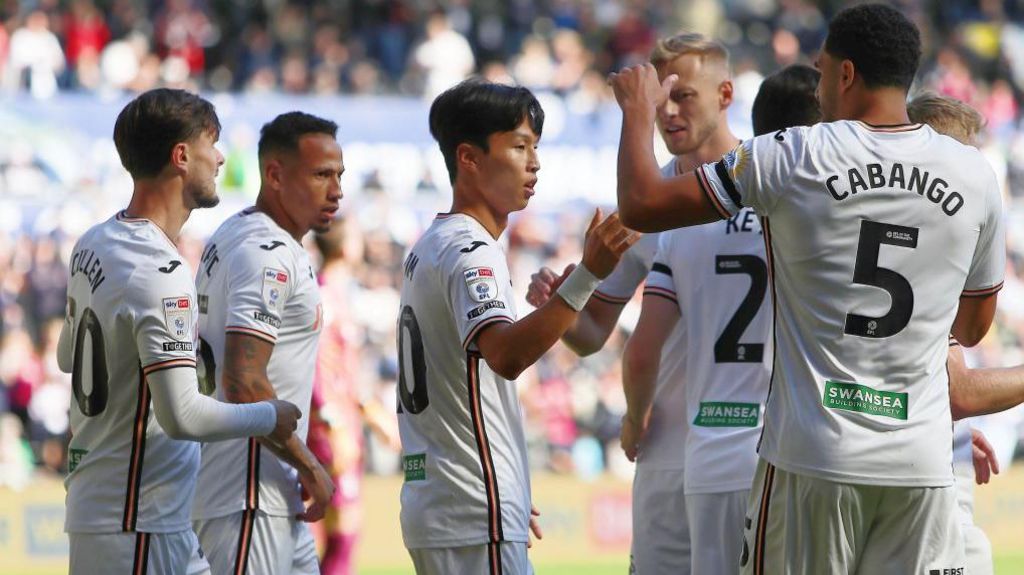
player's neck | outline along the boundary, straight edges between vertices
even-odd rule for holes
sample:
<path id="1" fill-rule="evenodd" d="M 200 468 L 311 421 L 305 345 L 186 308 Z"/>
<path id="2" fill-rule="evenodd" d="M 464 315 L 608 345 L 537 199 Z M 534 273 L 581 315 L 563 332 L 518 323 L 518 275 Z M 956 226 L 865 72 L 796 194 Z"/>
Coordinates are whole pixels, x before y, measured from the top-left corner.
<path id="1" fill-rule="evenodd" d="M 701 165 L 718 161 L 727 153 L 736 147 L 741 142 L 731 131 L 723 119 L 719 126 L 705 142 L 695 150 L 677 157 L 678 167 L 685 171 L 691 170 Z"/>
<path id="2" fill-rule="evenodd" d="M 860 121 L 873 126 L 891 126 L 907 124 L 911 123 L 906 108 L 906 95 L 902 90 L 894 89 L 877 89 L 866 93 L 859 106 L 854 106 L 847 118 Z"/>
<path id="3" fill-rule="evenodd" d="M 191 208 L 187 206 L 184 200 L 184 191 L 172 182 L 158 179 L 136 180 L 131 201 L 125 210 L 127 216 L 133 218 L 140 218 L 148 220 L 161 229 L 170 240 L 176 241 L 191 212 Z"/>
<path id="4" fill-rule="evenodd" d="M 457 195 L 450 209 L 450 213 L 457 213 L 466 215 L 476 220 L 494 239 L 498 239 L 507 226 L 508 216 L 496 213 L 492 210 L 483 202 L 468 202 L 461 200 Z"/>
<path id="5" fill-rule="evenodd" d="M 261 190 L 257 198 L 255 206 L 258 211 L 264 213 L 298 242 L 301 243 L 303 237 L 309 230 L 295 222 L 290 218 L 279 202 L 275 201 Z"/>

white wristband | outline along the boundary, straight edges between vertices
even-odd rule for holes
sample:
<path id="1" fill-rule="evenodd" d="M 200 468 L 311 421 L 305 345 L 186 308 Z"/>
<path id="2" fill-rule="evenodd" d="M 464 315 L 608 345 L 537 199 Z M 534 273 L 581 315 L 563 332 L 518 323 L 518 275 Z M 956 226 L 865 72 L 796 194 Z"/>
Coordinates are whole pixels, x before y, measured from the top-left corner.
<path id="1" fill-rule="evenodd" d="M 595 276 L 581 263 L 576 267 L 562 283 L 557 290 L 558 295 L 572 308 L 578 312 L 583 309 L 592 294 L 600 284 L 601 280 Z"/>

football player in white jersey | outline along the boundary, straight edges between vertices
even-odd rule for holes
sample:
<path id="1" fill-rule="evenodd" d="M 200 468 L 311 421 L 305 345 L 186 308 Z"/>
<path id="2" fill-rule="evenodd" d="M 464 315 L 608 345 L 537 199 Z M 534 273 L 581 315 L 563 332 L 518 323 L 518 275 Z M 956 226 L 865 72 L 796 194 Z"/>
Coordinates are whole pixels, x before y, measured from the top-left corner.
<path id="1" fill-rule="evenodd" d="M 775 304 L 775 359 L 759 453 L 761 457 L 748 508 L 744 573 L 900 573 L 963 569 L 964 557 L 953 486 L 946 336 L 951 333 L 965 345 L 975 345 L 990 327 L 1004 272 L 1005 250 L 999 190 L 990 166 L 978 151 L 907 120 L 906 97 L 920 58 L 919 31 L 899 11 L 881 4 L 865 4 L 842 10 L 830 23 L 828 35 L 817 62 L 822 75 L 818 92 L 825 123 L 753 138 L 717 162 L 670 180 L 660 178 L 651 146 L 655 109 L 667 97 L 673 78 L 661 83 L 651 67 L 632 67 L 610 77 L 624 117 L 619 154 L 619 204 L 625 223 L 652 231 L 727 218 L 749 205 L 762 219 Z"/>
<path id="2" fill-rule="evenodd" d="M 86 232 L 76 243 L 70 263 L 67 315 L 60 338 L 57 360 L 61 369 L 72 374 L 73 390 L 65 527 L 70 539 L 70 572 L 74 574 L 117 573 L 180 575 L 193 559 L 201 563 L 196 539 L 188 520 L 199 464 L 199 441 L 267 435 L 280 442 L 291 436 L 300 413 L 292 403 L 275 401 L 238 406 L 218 402 L 199 394 L 196 373 L 197 304 L 191 270 L 173 243 L 192 210 L 217 204 L 214 179 L 224 159 L 214 146 L 221 127 L 211 103 L 181 90 L 158 89 L 140 95 L 123 109 L 114 126 L 114 141 L 120 157 L 135 185 L 128 208 Z"/>
<path id="3" fill-rule="evenodd" d="M 514 379 L 556 343 L 586 303 L 601 278 L 605 278 L 638 235 L 622 227 L 615 213 L 601 222 L 599 209 L 587 230 L 582 260 L 547 303 L 518 321 L 505 254 L 498 241 L 510 213 L 524 209 L 534 192 L 540 166 L 537 149 L 545 118 L 539 103 L 528 89 L 469 79 L 439 95 L 430 109 L 430 129 L 444 157 L 454 191 L 451 212 L 439 215 L 412 248 L 405 262 L 398 330 L 399 363 L 398 410 L 405 480 L 401 495 L 401 522 L 404 541 L 419 575 L 438 575 L 456 573 L 524 575 L 533 571 L 526 556 L 530 530 L 540 537 L 534 521 L 521 411 Z"/>
<path id="4" fill-rule="evenodd" d="M 197 277 L 204 390 L 233 403 L 246 403 L 278 397 L 309 409 L 322 319 L 321 299 L 311 263 L 300 241 L 310 231 L 329 231 L 342 196 L 340 180 L 344 167 L 334 122 L 300 112 L 289 112 L 263 126 L 258 146 L 262 185 L 255 205 L 227 219 L 208 240 Z M 249 439 L 203 445 L 198 493 L 192 511 L 194 526 L 214 573 L 265 575 L 319 573 L 315 543 L 305 522 L 321 519 L 335 490 L 329 475 L 306 446 L 309 418 L 304 416 L 289 443 L 280 445 Z M 305 510 L 299 482 L 314 500 Z"/>
<path id="5" fill-rule="evenodd" d="M 662 360 L 684 354 L 688 359 L 679 385 L 685 392 L 684 408 L 673 414 L 676 421 L 682 417 L 689 428 L 682 443 L 687 464 L 680 492 L 664 496 L 667 502 L 685 496 L 688 524 L 702 527 L 690 530 L 690 572 L 710 575 L 734 573 L 741 553 L 746 502 L 757 462 L 756 447 L 771 366 L 771 299 L 766 289 L 768 278 L 760 221 L 747 208 L 729 220 L 661 233 L 659 249 L 645 287 L 640 320 L 624 351 L 628 411 L 623 425 L 622 446 L 630 460 L 635 459 L 646 431 L 644 422 L 652 408 L 660 408 L 654 379 L 662 377 Z M 819 73 L 805 66 L 792 66 L 764 80 L 754 102 L 753 123 L 756 134 L 774 132 L 785 126 L 815 124 L 820 116 L 813 92 Z M 708 334 L 674 343 L 669 333 L 681 323 L 689 334 Z"/>
<path id="6" fill-rule="evenodd" d="M 644 434 L 643 455 L 639 458 L 633 483 L 631 568 L 640 575 L 664 573 L 687 574 L 690 561 L 690 535 L 683 491 L 684 449 L 687 424 L 677 416 L 685 411 L 682 383 L 686 345 L 684 325 L 677 324 L 662 355 L 660 346 L 633 345 L 624 358 L 623 375 L 629 401 L 632 372 L 658 362 L 657 383 L 651 410 L 633 424 L 628 418 L 623 421 L 623 438 L 631 443 L 638 434 Z M 649 59 L 662 78 L 675 73 L 679 78 L 668 101 L 658 111 L 657 122 L 659 133 L 674 159 L 661 168 L 664 177 L 674 176 L 720 157 L 738 143 L 727 123 L 727 111 L 733 100 L 727 48 L 701 34 L 684 32 L 658 41 Z M 584 356 L 599 350 L 611 334 L 625 306 L 650 271 L 658 243 L 658 234 L 647 234 L 623 256 L 623 260 L 599 286 L 571 329 L 561 338 L 571 349 Z M 547 267 L 533 275 L 527 298 L 535 307 L 543 304 L 558 287 L 559 277 Z M 629 340 L 644 342 L 647 336 L 638 327 Z"/>

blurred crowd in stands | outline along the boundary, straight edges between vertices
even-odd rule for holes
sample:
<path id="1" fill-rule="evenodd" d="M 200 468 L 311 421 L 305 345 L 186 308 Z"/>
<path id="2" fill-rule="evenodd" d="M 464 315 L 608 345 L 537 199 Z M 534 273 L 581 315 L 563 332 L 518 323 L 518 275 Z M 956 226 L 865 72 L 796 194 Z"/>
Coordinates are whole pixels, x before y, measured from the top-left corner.
<path id="1" fill-rule="evenodd" d="M 824 38 L 827 17 L 846 3 L 799 0 L 473 0 L 363 0 L 246 2 L 235 0 L 0 0 L 0 101 L 25 92 L 38 99 L 60 98 L 63 92 L 93 92 L 100 97 L 166 85 L 211 92 L 396 95 L 427 99 L 471 73 L 551 93 L 576 109 L 610 104 L 604 74 L 620 66 L 645 61 L 654 39 L 685 27 L 721 38 L 732 50 L 737 94 L 753 96 L 763 75 L 794 61 L 809 62 Z M 131 187 L 106 140 L 87 153 L 97 167 L 87 180 L 67 182 L 33 168 L 19 139 L 0 138 L 0 423 L 0 487 L 26 485 L 35 469 L 64 473 L 71 377 L 58 371 L 54 352 L 64 310 L 68 255 L 77 235 L 125 203 Z M 1010 256 L 995 329 L 969 357 L 976 366 L 1024 364 L 1024 151 L 1019 104 L 1024 82 L 1024 4 L 997 0 L 907 1 L 896 3 L 919 23 L 928 48 L 919 80 L 920 85 L 968 101 L 982 112 L 989 124 L 983 145 L 1005 187 Z M 393 408 L 397 375 L 394 330 L 404 252 L 437 212 L 447 209 L 448 191 L 421 181 L 415 203 L 394 198 L 380 173 L 356 181 L 344 200 L 346 303 L 345 360 L 359 398 Z M 624 409 L 619 356 L 638 309 L 633 301 L 605 350 L 581 360 L 560 344 L 519 380 L 533 467 L 588 477 L 609 471 L 628 477 L 631 469 L 618 451 L 619 420 Z M 575 202 L 566 209 L 528 210 L 514 219 L 506 235 L 515 288 L 523 297 L 531 274 L 544 264 L 557 270 L 578 259 L 590 206 Z M 365 464 L 370 472 L 391 473 L 398 469 L 394 437 L 386 432 L 369 434 Z M 226 205 L 214 214 L 221 219 L 252 200 L 232 187 L 231 152 L 254 155 L 251 140 L 245 147 L 227 140 L 221 145 L 230 162 L 221 173 Z M 1021 417 L 1013 414 L 994 417 L 989 436 L 1005 434 L 1003 457 L 1013 453 Z M 195 267 L 209 225 L 183 235 L 180 248 Z M 42 212 L 30 230 L 20 224 L 7 206 Z M 62 201 L 46 201 L 47 185 L 63 187 Z M 521 300 L 521 315 L 532 308 Z M 121 195 L 102 195 L 117 187 Z"/>

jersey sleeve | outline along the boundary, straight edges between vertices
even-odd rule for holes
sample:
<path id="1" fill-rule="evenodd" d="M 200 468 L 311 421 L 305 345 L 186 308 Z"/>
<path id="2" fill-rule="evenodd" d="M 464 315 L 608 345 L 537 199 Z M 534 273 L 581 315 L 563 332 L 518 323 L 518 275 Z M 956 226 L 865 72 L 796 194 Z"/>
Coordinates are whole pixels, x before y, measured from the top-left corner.
<path id="1" fill-rule="evenodd" d="M 469 252 L 453 249 L 453 254 L 450 258 L 451 264 L 446 266 L 447 280 L 447 291 L 449 302 L 464 348 L 471 349 L 477 336 L 485 327 L 498 323 L 515 323 L 512 308 L 513 296 L 505 256 L 497 246 L 488 243 Z"/>
<path id="2" fill-rule="evenodd" d="M 962 295 L 968 297 L 983 297 L 998 292 L 1003 286 L 1005 268 L 1006 248 L 1001 199 L 995 177 L 989 168 L 988 187 L 985 191 L 986 203 L 986 214 L 982 222 L 979 236 Z"/>
<path id="3" fill-rule="evenodd" d="M 697 168 L 696 173 L 700 186 L 722 218 L 726 220 L 747 205 L 760 215 L 770 215 L 803 154 L 806 138 L 806 128 L 791 128 L 771 134 L 766 134 L 743 142 L 717 162 L 706 164 Z"/>
<path id="4" fill-rule="evenodd" d="M 254 243 L 241 246 L 229 263 L 227 282 L 225 332 L 246 334 L 262 339 L 272 344 L 276 344 L 284 309 L 298 278 L 294 277 L 294 266 L 288 263 L 286 250 L 264 250 Z"/>
<path id="5" fill-rule="evenodd" d="M 155 269 L 150 271 L 149 266 L 139 266 L 129 279 L 129 284 L 124 291 L 124 303 L 127 307 L 133 326 L 134 336 L 143 373 L 147 375 L 161 370 L 179 367 L 195 367 L 198 313 L 191 269 L 186 265 L 181 265 L 169 274 L 160 273 L 158 278 Z"/>
<path id="6" fill-rule="evenodd" d="M 656 296 L 665 298 L 678 305 L 678 301 L 672 269 L 669 264 L 671 259 L 670 254 L 671 247 L 670 242 L 671 232 L 667 232 L 660 235 L 657 249 L 650 272 L 647 277 L 644 289 L 644 296 Z"/>
<path id="7" fill-rule="evenodd" d="M 633 246 L 625 253 L 616 267 L 599 285 L 591 297 L 616 305 L 623 305 L 631 299 L 636 290 L 643 282 L 648 270 L 639 254 L 638 243 Z"/>

